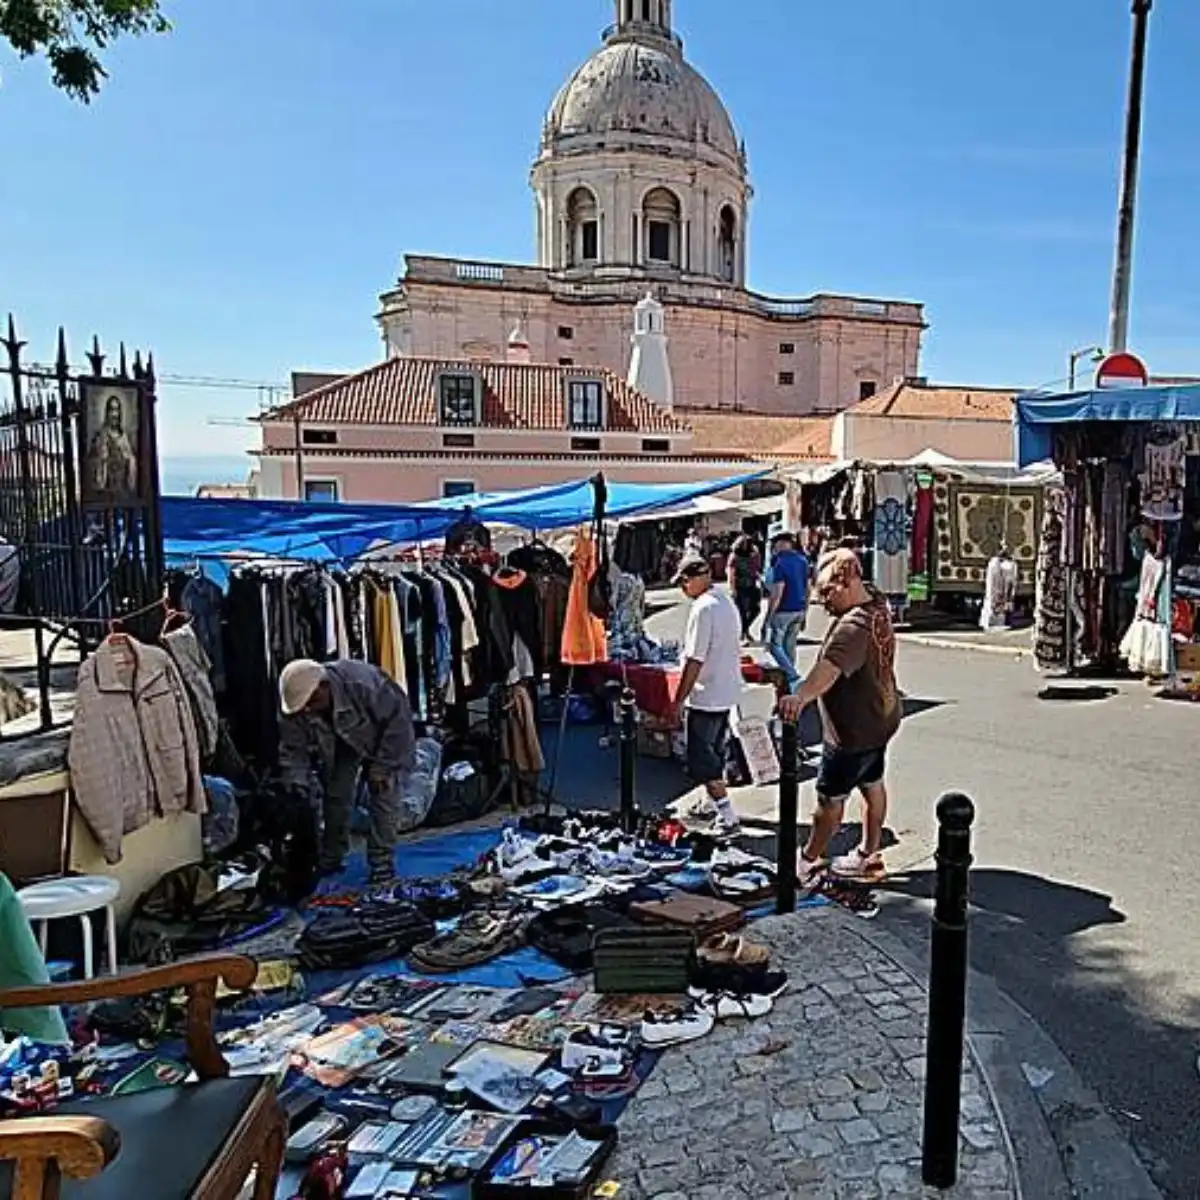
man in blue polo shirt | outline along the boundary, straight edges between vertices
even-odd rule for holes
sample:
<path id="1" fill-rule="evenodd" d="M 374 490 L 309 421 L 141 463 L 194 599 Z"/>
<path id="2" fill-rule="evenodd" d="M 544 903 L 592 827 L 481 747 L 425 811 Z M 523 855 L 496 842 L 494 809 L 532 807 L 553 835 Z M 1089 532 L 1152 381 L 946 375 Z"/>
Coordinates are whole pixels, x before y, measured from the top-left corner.
<path id="1" fill-rule="evenodd" d="M 767 613 L 764 623 L 764 632 L 768 650 L 785 674 L 790 692 L 795 692 L 803 680 L 795 664 L 798 641 L 806 623 L 809 583 L 809 562 L 805 555 L 796 550 L 793 534 L 785 531 L 777 534 L 771 541 L 772 555 L 767 581 L 769 591 Z"/>

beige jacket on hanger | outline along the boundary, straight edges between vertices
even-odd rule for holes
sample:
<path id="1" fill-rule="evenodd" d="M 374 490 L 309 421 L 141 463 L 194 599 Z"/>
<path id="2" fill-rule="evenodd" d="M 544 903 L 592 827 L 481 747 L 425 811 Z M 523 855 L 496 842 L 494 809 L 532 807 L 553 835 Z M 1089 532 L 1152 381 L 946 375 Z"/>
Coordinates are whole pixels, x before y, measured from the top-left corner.
<path id="1" fill-rule="evenodd" d="M 123 836 L 145 826 L 152 818 L 187 811 L 202 813 L 206 810 L 196 729 L 185 685 L 168 651 L 119 636 L 108 638 L 80 668 L 73 727 L 68 752 L 73 792 L 79 809 L 109 863 L 120 861 Z"/>

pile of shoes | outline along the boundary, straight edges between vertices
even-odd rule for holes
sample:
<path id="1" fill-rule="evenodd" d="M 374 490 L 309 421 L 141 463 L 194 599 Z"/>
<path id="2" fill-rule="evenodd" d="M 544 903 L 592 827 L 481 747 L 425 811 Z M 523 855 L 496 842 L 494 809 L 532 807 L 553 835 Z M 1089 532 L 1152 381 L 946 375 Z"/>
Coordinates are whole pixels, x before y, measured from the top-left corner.
<path id="1" fill-rule="evenodd" d="M 679 1004 L 649 1011 L 642 1022 L 641 1035 L 645 1046 L 664 1048 L 699 1039 L 709 1034 L 718 1022 L 762 1018 L 773 1010 L 775 999 L 789 986 L 785 972 L 770 969 L 770 952 L 766 948 L 734 934 L 720 933 L 709 938 L 700 946 L 687 999 Z"/>

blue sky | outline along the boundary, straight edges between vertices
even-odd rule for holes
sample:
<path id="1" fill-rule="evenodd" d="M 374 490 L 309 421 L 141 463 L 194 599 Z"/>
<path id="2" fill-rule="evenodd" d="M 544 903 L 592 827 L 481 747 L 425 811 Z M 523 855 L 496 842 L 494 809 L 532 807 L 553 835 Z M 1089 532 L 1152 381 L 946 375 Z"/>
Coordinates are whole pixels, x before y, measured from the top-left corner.
<path id="1" fill-rule="evenodd" d="M 355 369 L 377 358 L 376 295 L 396 279 L 404 251 L 523 261 L 532 256 L 533 218 L 527 176 L 544 111 L 563 79 L 595 46 L 614 9 L 609 0 L 175 0 L 171 37 L 123 45 L 109 56 L 112 80 L 92 107 L 78 106 L 50 88 L 43 64 L 0 59 L 0 122 L 8 167 L 0 184 L 0 311 L 13 308 L 34 350 L 48 356 L 60 321 L 78 346 L 91 334 L 153 348 L 162 372 L 283 382 L 292 368 Z M 750 223 L 750 285 L 781 296 L 838 291 L 924 300 L 931 323 L 923 366 L 930 377 L 952 382 L 1036 385 L 1064 376 L 1067 351 L 1105 338 L 1130 24 L 1128 0 L 841 0 L 676 0 L 676 20 L 693 61 L 721 93 L 747 143 L 756 195 Z M 1161 0 L 1153 14 L 1132 340 L 1157 372 L 1200 372 L 1200 242 L 1195 217 L 1200 154 L 1194 75 L 1200 4 Z M 160 422 L 167 456 L 236 452 L 250 443 L 250 431 L 208 423 L 254 410 L 256 394 L 165 387 Z"/>

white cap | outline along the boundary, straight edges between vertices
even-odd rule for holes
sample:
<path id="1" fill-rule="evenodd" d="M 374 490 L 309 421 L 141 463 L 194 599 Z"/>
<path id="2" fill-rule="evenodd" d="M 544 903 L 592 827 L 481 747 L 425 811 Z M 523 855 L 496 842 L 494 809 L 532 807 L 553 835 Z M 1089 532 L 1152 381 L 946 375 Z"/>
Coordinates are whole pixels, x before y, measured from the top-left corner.
<path id="1" fill-rule="evenodd" d="M 282 712 L 286 715 L 295 715 L 305 707 L 320 684 L 325 680 L 326 674 L 323 665 L 309 659 L 297 659 L 287 664 L 282 670 L 279 683 Z"/>

